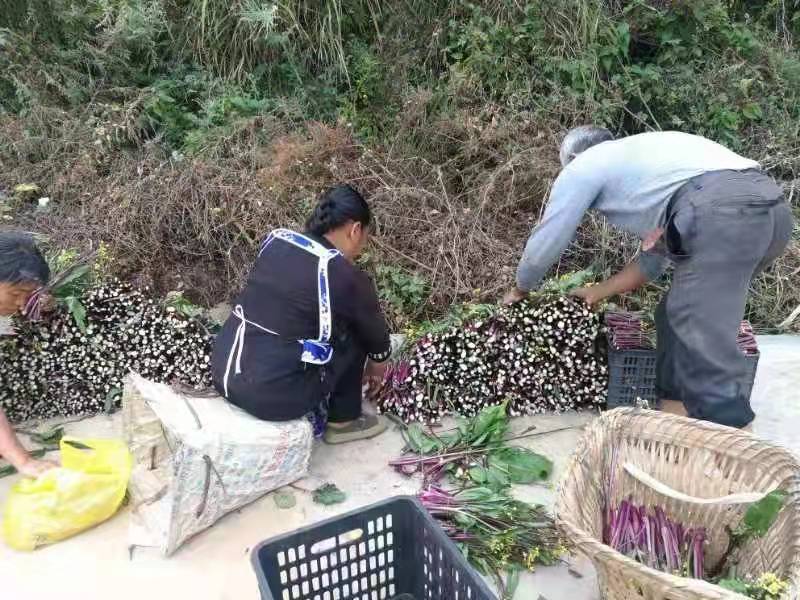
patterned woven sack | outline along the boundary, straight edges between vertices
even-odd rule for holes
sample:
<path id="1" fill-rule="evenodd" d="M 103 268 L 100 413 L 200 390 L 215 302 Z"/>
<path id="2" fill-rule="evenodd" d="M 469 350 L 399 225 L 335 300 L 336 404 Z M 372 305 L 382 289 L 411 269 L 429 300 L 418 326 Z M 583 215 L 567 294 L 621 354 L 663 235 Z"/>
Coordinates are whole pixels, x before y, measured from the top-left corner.
<path id="1" fill-rule="evenodd" d="M 132 513 L 130 536 L 130 546 L 155 546 L 167 557 L 176 551 L 187 539 L 209 527 L 226 514 L 302 477 L 307 473 L 313 440 L 310 424 L 304 419 L 278 423 L 258 420 L 216 395 L 202 396 L 180 392 L 166 385 L 154 383 L 132 373 L 127 379 L 123 396 L 123 418 L 126 440 L 135 459 L 129 485 Z"/>

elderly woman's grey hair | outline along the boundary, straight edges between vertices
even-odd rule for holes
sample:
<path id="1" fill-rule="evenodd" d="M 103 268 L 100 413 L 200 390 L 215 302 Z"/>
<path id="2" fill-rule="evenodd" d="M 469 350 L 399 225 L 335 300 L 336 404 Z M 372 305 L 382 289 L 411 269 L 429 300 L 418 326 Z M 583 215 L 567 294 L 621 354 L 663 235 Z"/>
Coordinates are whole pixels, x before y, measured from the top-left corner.
<path id="1" fill-rule="evenodd" d="M 591 147 L 606 141 L 610 141 L 614 139 L 613 135 L 608 129 L 592 125 L 585 125 L 573 128 L 569 131 L 562 142 L 560 150 L 560 159 L 562 166 L 565 166 L 580 153 Z"/>

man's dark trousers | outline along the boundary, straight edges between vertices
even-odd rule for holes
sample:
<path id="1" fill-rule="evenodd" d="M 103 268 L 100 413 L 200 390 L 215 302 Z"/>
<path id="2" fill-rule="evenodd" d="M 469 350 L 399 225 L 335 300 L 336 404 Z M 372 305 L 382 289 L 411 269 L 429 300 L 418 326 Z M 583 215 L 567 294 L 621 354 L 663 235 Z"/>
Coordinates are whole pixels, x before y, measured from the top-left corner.
<path id="1" fill-rule="evenodd" d="M 737 346 L 738 329 L 744 313 L 747 293 L 752 279 L 782 254 L 790 239 L 793 225 L 791 209 L 785 201 L 780 187 L 768 176 L 758 170 L 712 172 L 693 178 L 677 191 L 670 203 L 665 242 L 675 265 L 671 287 L 656 311 L 658 341 L 657 356 L 657 387 L 661 398 L 682 401 L 689 416 L 735 427 L 744 427 L 753 420 L 746 377 L 746 359 Z"/>

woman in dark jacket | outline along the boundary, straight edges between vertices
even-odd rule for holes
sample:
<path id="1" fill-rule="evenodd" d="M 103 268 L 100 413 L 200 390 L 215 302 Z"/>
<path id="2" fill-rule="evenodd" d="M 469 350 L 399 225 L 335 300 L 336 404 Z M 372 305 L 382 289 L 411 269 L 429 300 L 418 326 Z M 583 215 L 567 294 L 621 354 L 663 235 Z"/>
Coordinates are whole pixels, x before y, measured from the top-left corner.
<path id="1" fill-rule="evenodd" d="M 10 316 L 16 314 L 25 314 L 31 298 L 47 283 L 50 273 L 47 263 L 36 246 L 32 237 L 26 234 L 11 232 L 0 232 L 0 316 Z M 24 476 L 35 477 L 56 465 L 47 461 L 38 460 L 32 457 L 18 440 L 13 428 L 0 407 L 0 457 L 6 460 Z"/>
<path id="2" fill-rule="evenodd" d="M 311 416 L 318 436 L 323 430 L 326 442 L 337 443 L 372 437 L 386 429 L 383 419 L 362 413 L 362 382 L 380 380 L 391 352 L 388 328 L 371 280 L 352 263 L 366 245 L 371 217 L 370 209 L 360 194 L 350 186 L 337 186 L 324 194 L 306 224 L 305 235 L 283 229 L 274 232 L 264 241 L 247 283 L 217 339 L 212 358 L 212 374 L 215 386 L 228 400 L 259 419 L 281 421 Z"/>

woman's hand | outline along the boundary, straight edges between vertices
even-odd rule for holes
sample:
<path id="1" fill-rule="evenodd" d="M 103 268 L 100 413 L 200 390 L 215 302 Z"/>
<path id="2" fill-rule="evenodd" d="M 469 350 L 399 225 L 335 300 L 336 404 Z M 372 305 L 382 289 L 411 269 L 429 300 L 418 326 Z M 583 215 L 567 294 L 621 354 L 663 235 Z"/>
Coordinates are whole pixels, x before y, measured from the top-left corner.
<path id="1" fill-rule="evenodd" d="M 28 458 L 18 465 L 15 466 L 18 472 L 22 475 L 27 477 L 36 478 L 43 473 L 53 468 L 59 467 L 56 463 L 49 461 L 36 459 L 29 456 Z"/>
<path id="2" fill-rule="evenodd" d="M 370 400 L 374 399 L 382 387 L 384 378 L 388 365 L 389 360 L 379 363 L 377 363 L 369 359 L 365 367 L 363 377 L 363 382 L 368 386 L 367 396 Z"/>
<path id="3" fill-rule="evenodd" d="M 51 294 L 45 292 L 39 300 L 42 313 L 49 313 L 54 311 L 57 307 L 57 301 L 55 297 Z"/>

